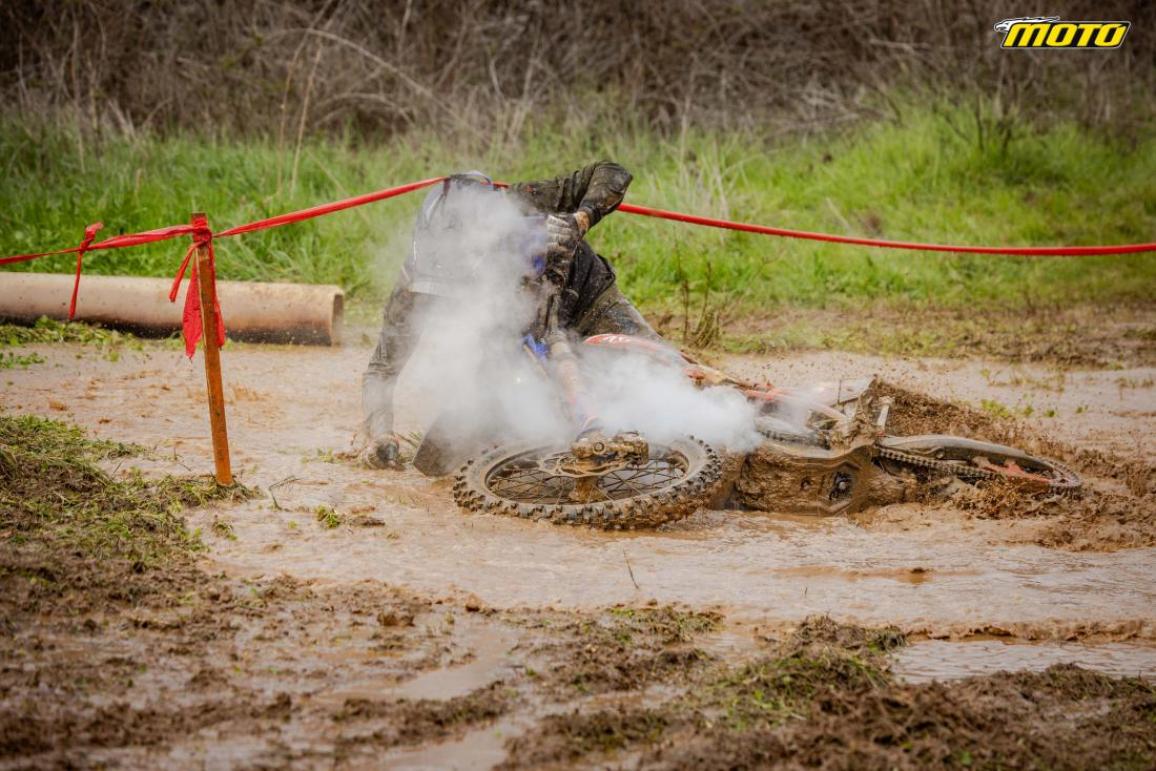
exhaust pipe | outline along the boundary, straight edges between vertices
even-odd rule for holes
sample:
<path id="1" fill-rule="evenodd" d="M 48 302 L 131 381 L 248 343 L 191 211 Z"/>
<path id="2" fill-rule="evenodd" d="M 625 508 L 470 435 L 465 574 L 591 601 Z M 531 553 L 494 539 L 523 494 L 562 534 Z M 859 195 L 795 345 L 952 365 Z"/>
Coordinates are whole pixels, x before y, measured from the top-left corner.
<path id="1" fill-rule="evenodd" d="M 217 281 L 217 289 L 229 337 L 236 340 L 334 345 L 340 344 L 344 297 L 343 290 L 337 286 L 278 283 Z M 160 278 L 85 276 L 78 297 L 76 320 L 146 335 L 168 335 L 181 330 L 183 302 L 170 303 L 168 297 L 172 280 Z M 65 274 L 2 272 L 0 276 L 0 320 L 31 324 L 43 316 L 62 321 L 67 320 L 74 276 Z"/>

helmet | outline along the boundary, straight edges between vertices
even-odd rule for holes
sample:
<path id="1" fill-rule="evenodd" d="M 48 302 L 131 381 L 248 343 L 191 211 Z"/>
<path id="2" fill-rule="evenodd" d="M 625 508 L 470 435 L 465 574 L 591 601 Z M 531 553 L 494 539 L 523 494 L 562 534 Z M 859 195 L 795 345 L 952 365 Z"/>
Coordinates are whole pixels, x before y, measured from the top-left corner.
<path id="1" fill-rule="evenodd" d="M 492 179 L 478 170 L 453 174 L 427 193 L 415 222 L 411 252 L 402 270 L 412 292 L 451 297 L 462 295 L 480 268 L 482 256 L 471 249 L 466 237 L 471 222 L 482 214 L 480 202 L 474 192 L 492 192 L 496 190 Z"/>

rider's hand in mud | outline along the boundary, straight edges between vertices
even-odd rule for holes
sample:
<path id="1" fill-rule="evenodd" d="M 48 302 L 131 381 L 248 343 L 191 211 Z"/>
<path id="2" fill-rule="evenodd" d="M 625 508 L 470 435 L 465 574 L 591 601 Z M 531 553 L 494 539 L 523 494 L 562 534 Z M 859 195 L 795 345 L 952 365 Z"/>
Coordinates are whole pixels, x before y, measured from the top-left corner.
<path id="1" fill-rule="evenodd" d="M 399 469 L 402 465 L 399 447 L 399 439 L 395 433 L 372 440 L 363 454 L 363 462 L 371 468 L 383 469 L 390 468 Z"/>

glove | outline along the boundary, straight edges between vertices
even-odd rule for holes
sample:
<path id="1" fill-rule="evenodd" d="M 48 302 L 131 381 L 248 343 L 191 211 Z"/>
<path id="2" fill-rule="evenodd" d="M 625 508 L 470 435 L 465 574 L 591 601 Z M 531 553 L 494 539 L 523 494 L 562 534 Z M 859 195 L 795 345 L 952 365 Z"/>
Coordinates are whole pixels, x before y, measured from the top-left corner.
<path id="1" fill-rule="evenodd" d="M 399 470 L 402 466 L 399 450 L 399 437 L 392 432 L 385 436 L 373 439 L 362 453 L 361 460 L 364 465 L 370 468 L 379 469 L 393 468 Z"/>
<path id="2" fill-rule="evenodd" d="M 559 287 L 564 285 L 568 276 L 575 251 L 589 227 L 589 215 L 580 210 L 573 214 L 552 214 L 547 216 L 546 223 L 547 238 L 546 253 L 546 267 L 544 275 L 549 282 Z"/>

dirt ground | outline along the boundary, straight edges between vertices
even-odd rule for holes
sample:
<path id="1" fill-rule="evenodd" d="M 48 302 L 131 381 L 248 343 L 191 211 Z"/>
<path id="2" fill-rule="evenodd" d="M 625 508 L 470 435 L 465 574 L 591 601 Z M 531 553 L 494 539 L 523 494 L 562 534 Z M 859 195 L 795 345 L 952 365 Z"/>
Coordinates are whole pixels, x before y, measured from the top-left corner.
<path id="1" fill-rule="evenodd" d="M 407 471 L 368 471 L 343 460 L 359 421 L 359 380 L 369 348 L 293 348 L 229 344 L 224 357 L 234 468 L 262 496 L 189 510 L 186 517 L 208 548 L 157 571 L 20 546 L 0 527 L 5 566 L 0 665 L 0 768 L 49 767 L 522 767 L 964 767 L 1149 768 L 1156 762 L 1156 616 L 1155 529 L 1156 368 L 1139 363 L 1111 369 L 973 359 L 882 358 L 833 352 L 719 358 L 727 369 L 786 385 L 878 375 L 893 385 L 899 432 L 935 430 L 1010 442 L 1060 458 L 1082 471 L 1091 491 L 1079 501 L 1010 499 L 995 492 L 962 495 L 949 502 L 893 505 L 847 518 L 818 519 L 736 511 L 705 511 L 655 532 L 602 532 L 463 513 L 453 505 L 448 484 Z M 144 445 L 148 456 L 106 462 L 113 475 L 135 465 L 149 475 L 203 473 L 211 467 L 201 369 L 170 345 L 148 343 L 113 360 L 81 345 L 30 346 L 45 361 L 1 372 L 0 412 L 48 415 L 83 426 L 95 437 Z M 403 428 L 418 430 L 432 415 L 414 411 Z M 401 400 L 417 403 L 403 380 Z"/>

